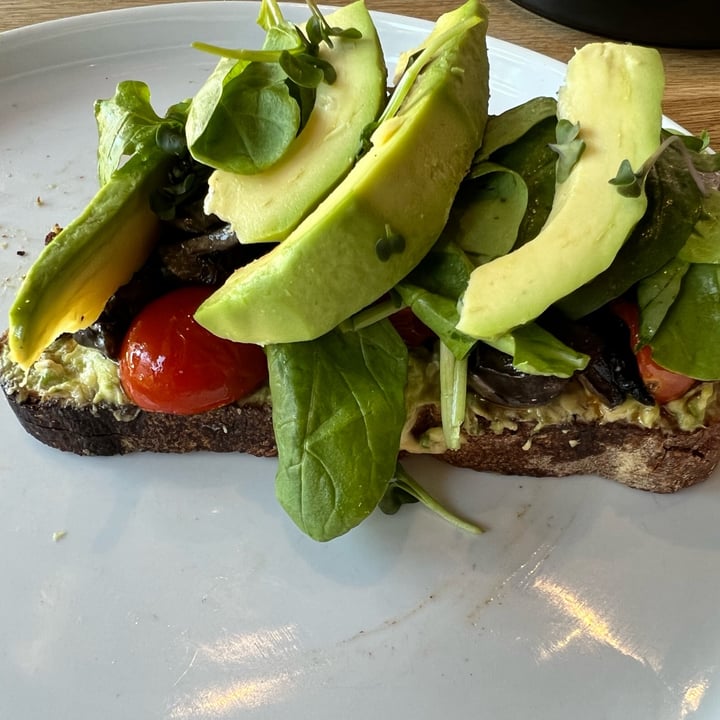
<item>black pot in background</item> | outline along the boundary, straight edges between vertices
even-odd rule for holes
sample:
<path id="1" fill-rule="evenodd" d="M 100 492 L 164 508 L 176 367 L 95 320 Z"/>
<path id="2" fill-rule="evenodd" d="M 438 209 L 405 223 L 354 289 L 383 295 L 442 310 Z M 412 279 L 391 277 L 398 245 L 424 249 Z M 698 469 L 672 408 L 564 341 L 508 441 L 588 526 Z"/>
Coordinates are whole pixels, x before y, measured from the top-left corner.
<path id="1" fill-rule="evenodd" d="M 662 0 L 512 0 L 519 5 L 549 19 L 574 28 L 615 39 L 644 44 L 692 48 L 720 48 L 720 0 L 687 0 L 683 2 Z"/>

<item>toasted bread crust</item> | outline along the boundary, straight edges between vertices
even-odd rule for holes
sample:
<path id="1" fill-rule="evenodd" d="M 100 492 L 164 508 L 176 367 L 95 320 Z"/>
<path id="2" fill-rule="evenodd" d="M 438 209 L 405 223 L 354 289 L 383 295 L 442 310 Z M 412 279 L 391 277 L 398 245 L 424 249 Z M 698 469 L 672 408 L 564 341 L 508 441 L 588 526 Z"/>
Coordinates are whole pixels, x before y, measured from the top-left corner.
<path id="1" fill-rule="evenodd" d="M 255 403 L 229 405 L 197 415 L 179 415 L 143 411 L 131 406 L 115 408 L 102 404 L 79 407 L 66 401 L 42 400 L 33 395 L 21 402 L 14 395 L 8 395 L 8 401 L 17 418 L 27 432 L 43 443 L 57 449 L 81 455 L 112 455 L 142 452 L 182 453 L 200 451 L 249 453 L 258 456 L 273 456 L 277 454 L 272 427 L 271 410 L 269 404 Z"/>
<path id="2" fill-rule="evenodd" d="M 638 489 L 661 493 L 671 493 L 705 480 L 720 461 L 720 422 L 691 432 L 652 430 L 626 422 L 596 423 L 580 422 L 537 428 L 532 423 L 520 423 L 516 429 L 497 433 L 481 423 L 480 432 L 471 436 L 465 435 L 460 449 L 439 454 L 436 458 L 453 465 L 478 471 L 520 476 L 559 477 L 574 475 L 598 475 Z M 277 454 L 272 425 L 271 407 L 267 402 L 227 406 L 198 415 L 187 416 L 148 412 L 132 407 L 113 408 L 106 405 L 76 406 L 66 401 L 29 397 L 20 402 L 14 395 L 7 395 L 8 402 L 26 431 L 45 444 L 58 449 L 82 455 L 112 455 L 147 451 L 169 453 L 201 451 L 247 453 L 258 456 L 273 456 Z M 412 433 L 417 437 L 440 424 L 439 408 L 426 404 L 417 416 Z"/>
<path id="3" fill-rule="evenodd" d="M 690 432 L 649 429 L 627 422 L 588 423 L 580 421 L 570 424 L 549 425 L 538 428 L 533 423 L 520 423 L 516 430 L 494 433 L 488 423 L 480 420 L 480 433 L 464 437 L 461 449 L 443 452 L 440 458 L 447 463 L 476 470 L 510 475 L 544 477 L 564 477 L 574 475 L 598 475 L 638 489 L 660 493 L 672 493 L 707 479 L 720 461 L 720 422 Z M 413 433 L 418 436 L 440 422 L 439 410 L 428 404 L 419 415 Z"/>

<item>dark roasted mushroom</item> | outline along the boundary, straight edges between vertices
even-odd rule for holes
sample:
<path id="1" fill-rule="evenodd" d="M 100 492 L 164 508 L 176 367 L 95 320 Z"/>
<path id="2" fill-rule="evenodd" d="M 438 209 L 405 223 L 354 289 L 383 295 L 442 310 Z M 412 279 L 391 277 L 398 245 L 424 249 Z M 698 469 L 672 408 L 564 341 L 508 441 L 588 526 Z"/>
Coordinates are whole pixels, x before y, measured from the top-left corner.
<path id="1" fill-rule="evenodd" d="M 111 359 L 118 359 L 123 339 L 134 317 L 146 304 L 175 287 L 177 282 L 167 277 L 156 256 L 151 256 L 150 261 L 134 275 L 129 282 L 121 287 L 110 297 L 98 319 L 89 326 L 74 333 L 73 337 L 81 345 L 98 349 Z"/>
<path id="2" fill-rule="evenodd" d="M 217 218 L 204 224 L 204 232 L 195 235 L 186 231 L 190 226 L 199 227 L 203 224 L 190 220 L 181 232 L 179 226 L 184 219 L 179 218 L 170 223 L 163 223 L 158 244 L 143 267 L 109 299 L 99 318 L 89 326 L 73 334 L 79 344 L 98 349 L 112 359 L 118 358 L 123 339 L 134 317 L 149 302 L 181 285 L 196 284 L 217 286 L 222 284 L 236 268 L 267 251 L 267 246 L 242 246 L 229 226 L 220 223 Z"/>
<path id="3" fill-rule="evenodd" d="M 468 365 L 468 385 L 482 398 L 507 407 L 530 407 L 547 403 L 560 394 L 566 387 L 568 379 L 551 376 L 530 374 L 517 371 L 513 366 L 511 357 L 483 343 L 477 343 L 470 355 Z"/>
<path id="4" fill-rule="evenodd" d="M 559 313 L 543 315 L 542 322 L 546 328 L 574 349 L 589 355 L 590 362 L 582 374 L 583 379 L 603 400 L 611 408 L 620 405 L 629 396 L 646 405 L 654 405 L 654 400 L 641 378 L 635 356 L 631 346 L 629 331 L 624 322 L 610 310 L 604 307 L 576 321 L 571 321 Z"/>

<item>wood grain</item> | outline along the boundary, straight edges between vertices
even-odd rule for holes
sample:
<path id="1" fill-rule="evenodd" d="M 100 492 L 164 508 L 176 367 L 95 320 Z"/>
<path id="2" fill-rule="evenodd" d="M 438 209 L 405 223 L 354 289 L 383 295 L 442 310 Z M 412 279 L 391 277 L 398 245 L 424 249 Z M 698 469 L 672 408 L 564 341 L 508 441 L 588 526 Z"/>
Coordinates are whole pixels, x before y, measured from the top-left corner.
<path id="1" fill-rule="evenodd" d="M 667 81 L 664 110 L 667 115 L 694 133 L 708 130 L 716 146 L 720 146 L 720 51 L 668 49 L 661 50 L 665 64 Z M 598 38 L 592 35 L 571 29 L 537 16 L 507 0 L 485 0 L 491 14 L 490 31 L 493 36 L 527 47 L 562 61 L 568 61 L 576 47 Z M 0 32 L 30 24 L 84 13 L 151 4 L 149 0 L 0 0 Z M 461 0 L 367 0 L 368 8 L 433 20 L 440 14 L 456 6 Z M 156 0 L 156 4 L 178 0 Z M 329 0 L 329 4 L 344 4 L 336 0 Z"/>

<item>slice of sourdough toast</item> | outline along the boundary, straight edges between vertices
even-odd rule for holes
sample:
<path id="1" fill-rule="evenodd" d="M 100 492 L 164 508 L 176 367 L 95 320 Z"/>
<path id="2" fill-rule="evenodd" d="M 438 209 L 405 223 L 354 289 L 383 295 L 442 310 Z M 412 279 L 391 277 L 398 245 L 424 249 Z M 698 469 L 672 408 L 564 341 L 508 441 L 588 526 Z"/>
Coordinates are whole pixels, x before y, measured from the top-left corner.
<path id="1" fill-rule="evenodd" d="M 444 461 L 456 466 L 508 475 L 543 477 L 565 477 L 575 475 L 595 475 L 619 482 L 633 488 L 659 493 L 672 493 L 703 481 L 711 474 L 720 460 L 720 422 L 690 431 L 662 428 L 647 428 L 629 421 L 593 422 L 581 421 L 541 426 L 530 422 L 517 423 L 516 428 L 495 432 L 487 420 L 481 418 L 476 432 L 464 436 L 460 449 L 444 451 L 439 457 Z M 435 406 L 426 406 L 418 417 L 414 431 L 417 435 L 440 422 L 439 411 Z"/>
<path id="2" fill-rule="evenodd" d="M 201 451 L 246 453 L 263 457 L 277 455 L 273 432 L 270 405 L 266 403 L 233 404 L 197 415 L 180 415 L 144 411 L 132 406 L 113 406 L 103 403 L 79 406 L 69 401 L 30 395 L 21 400 L 17 395 L 8 395 L 8 401 L 19 422 L 28 433 L 48 446 L 81 455 L 114 455 L 141 452 L 183 453 Z"/>
<path id="3" fill-rule="evenodd" d="M 197 451 L 240 452 L 261 456 L 276 455 L 268 390 L 261 391 L 241 402 L 194 415 L 184 415 L 144 411 L 130 401 L 121 389 L 115 363 L 95 350 L 73 351 L 66 348 L 78 346 L 72 341 L 57 341 L 52 352 L 44 353 L 40 361 L 27 372 L 23 371 L 8 358 L 7 334 L 0 336 L 0 386 L 19 422 L 28 433 L 48 446 L 81 455 L 113 455 L 147 451 L 151 452 L 182 453 Z"/>
<path id="4" fill-rule="evenodd" d="M 499 425 L 490 418 L 478 416 L 472 420 L 472 433 L 464 432 L 459 450 L 446 450 L 442 444 L 427 439 L 441 435 L 441 419 L 438 405 L 425 402 L 411 409 L 402 453 L 424 452 L 452 465 L 477 471 L 519 476 L 560 477 L 575 475 L 598 475 L 647 492 L 671 493 L 705 480 L 720 461 L 720 417 L 712 410 L 707 423 L 685 431 L 668 421 L 651 428 L 625 419 L 598 422 L 579 419 L 544 423 L 528 420 Z M 143 452 L 183 453 L 196 451 L 237 452 L 266 457 L 277 455 L 269 394 L 260 393 L 246 401 L 195 415 L 177 415 L 144 411 L 125 401 L 78 402 L 69 397 L 45 395 L 19 388 L 5 372 L 0 377 L 0 384 L 15 415 L 26 431 L 47 446 L 82 455 L 110 455 Z M 0 337 L 0 351 L 5 339 Z"/>

